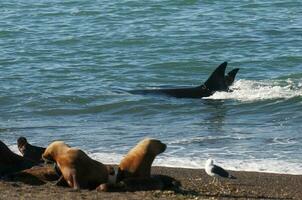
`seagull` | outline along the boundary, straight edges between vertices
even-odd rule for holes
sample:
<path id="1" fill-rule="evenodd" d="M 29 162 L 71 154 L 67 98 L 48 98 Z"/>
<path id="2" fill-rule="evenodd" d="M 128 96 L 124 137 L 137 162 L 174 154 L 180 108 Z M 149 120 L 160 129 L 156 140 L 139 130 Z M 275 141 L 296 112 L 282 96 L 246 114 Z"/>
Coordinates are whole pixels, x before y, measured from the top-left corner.
<path id="1" fill-rule="evenodd" d="M 213 183 L 214 182 L 216 178 L 220 177 L 232 179 L 236 179 L 237 178 L 231 175 L 225 170 L 221 167 L 213 164 L 214 163 L 213 158 L 212 160 L 211 158 L 207 160 L 205 166 L 205 170 L 207 174 L 213 177 L 214 177 Z"/>

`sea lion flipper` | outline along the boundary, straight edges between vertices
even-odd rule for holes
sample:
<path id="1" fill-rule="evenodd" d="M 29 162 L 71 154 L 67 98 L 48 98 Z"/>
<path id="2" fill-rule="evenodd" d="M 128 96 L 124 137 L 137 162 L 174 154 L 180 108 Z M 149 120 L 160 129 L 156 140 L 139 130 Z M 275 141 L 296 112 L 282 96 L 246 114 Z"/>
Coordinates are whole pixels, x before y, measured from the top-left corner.
<path id="1" fill-rule="evenodd" d="M 62 175 L 57 181 L 55 184 L 57 186 L 68 187 L 69 186 L 67 182 L 66 181 Z"/>

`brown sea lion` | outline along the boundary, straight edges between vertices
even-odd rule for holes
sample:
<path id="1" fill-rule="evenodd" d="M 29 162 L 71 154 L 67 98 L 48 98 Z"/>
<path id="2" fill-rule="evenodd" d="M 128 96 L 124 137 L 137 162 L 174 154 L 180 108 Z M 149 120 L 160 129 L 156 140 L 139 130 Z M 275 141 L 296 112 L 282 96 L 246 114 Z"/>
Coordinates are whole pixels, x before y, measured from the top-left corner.
<path id="1" fill-rule="evenodd" d="M 19 172 L 14 173 L 7 176 L 5 178 L 6 181 L 13 181 L 22 182 L 26 184 L 33 185 L 42 185 L 48 182 L 53 182 L 59 179 L 59 177 L 57 174 L 53 165 L 49 165 L 47 164 L 48 165 L 35 166 L 29 169 L 24 170 Z"/>
<path id="2" fill-rule="evenodd" d="M 35 165 L 37 165 L 37 163 L 33 161 L 27 159 L 23 157 L 18 155 L 13 152 L 0 140 L 0 176 L 6 175 L 26 169 L 30 168 Z"/>
<path id="3" fill-rule="evenodd" d="M 108 172 L 107 167 L 103 164 L 99 162 L 92 159 L 80 149 L 70 147 L 62 141 L 55 141 L 48 146 L 42 156 L 43 159 L 52 161 L 56 163 L 61 172 L 63 177 L 70 187 L 77 189 L 94 189 L 101 184 L 108 182 Z"/>
<path id="4" fill-rule="evenodd" d="M 165 151 L 166 147 L 166 145 L 159 140 L 146 138 L 148 139 L 141 140 L 134 148 L 132 148 L 122 160 L 119 165 L 119 167 L 117 177 L 117 182 L 118 182 L 127 178 L 149 178 L 150 176 L 151 170 L 151 166 L 156 156 L 161 153 Z"/>
<path id="5" fill-rule="evenodd" d="M 32 160 L 36 162 L 41 163 L 43 162 L 42 155 L 44 152 L 46 148 L 35 146 L 32 145 L 28 143 L 26 138 L 24 137 L 19 137 L 17 141 L 18 148 L 22 155 L 26 158 Z"/>

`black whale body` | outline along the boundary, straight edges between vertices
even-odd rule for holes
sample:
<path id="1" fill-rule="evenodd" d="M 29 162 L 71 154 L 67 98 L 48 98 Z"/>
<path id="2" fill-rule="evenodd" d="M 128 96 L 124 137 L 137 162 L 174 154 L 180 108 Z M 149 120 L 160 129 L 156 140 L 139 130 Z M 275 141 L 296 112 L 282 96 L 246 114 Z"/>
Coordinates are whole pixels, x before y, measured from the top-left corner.
<path id="1" fill-rule="evenodd" d="M 231 71 L 225 76 L 225 72 L 227 64 L 227 62 L 223 62 L 225 63 L 220 64 L 210 76 L 207 80 L 206 82 L 199 86 L 195 87 L 180 88 L 162 89 L 154 89 L 140 90 L 136 90 L 130 91 L 130 93 L 135 94 L 161 94 L 173 97 L 180 98 L 199 98 L 208 97 L 212 95 L 217 91 L 230 91 L 229 87 L 234 81 L 236 75 L 239 70 L 239 68 L 234 69 Z"/>

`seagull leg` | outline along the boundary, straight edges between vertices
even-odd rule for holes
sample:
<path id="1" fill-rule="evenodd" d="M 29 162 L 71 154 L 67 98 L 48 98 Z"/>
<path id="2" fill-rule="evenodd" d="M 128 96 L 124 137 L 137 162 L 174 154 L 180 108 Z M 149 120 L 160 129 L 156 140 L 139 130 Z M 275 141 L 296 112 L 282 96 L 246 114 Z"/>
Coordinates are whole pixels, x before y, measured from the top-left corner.
<path id="1" fill-rule="evenodd" d="M 217 183 L 217 179 L 218 178 L 214 177 L 214 185 L 218 184 Z"/>
<path id="2" fill-rule="evenodd" d="M 217 179 L 217 186 L 221 186 L 221 183 L 218 177 Z"/>

